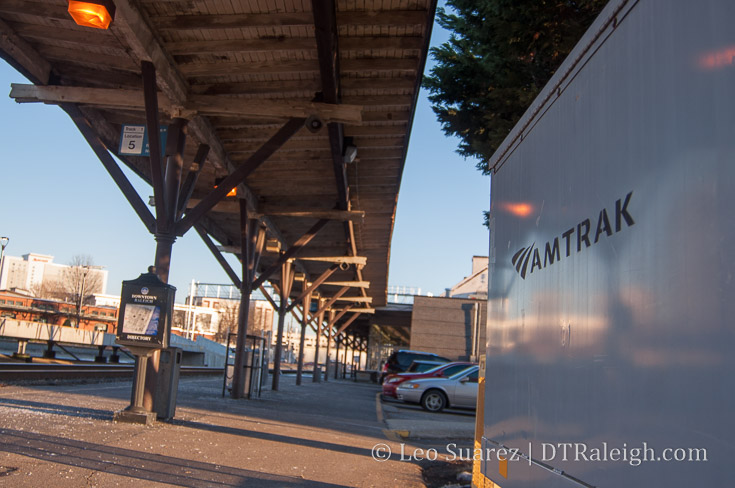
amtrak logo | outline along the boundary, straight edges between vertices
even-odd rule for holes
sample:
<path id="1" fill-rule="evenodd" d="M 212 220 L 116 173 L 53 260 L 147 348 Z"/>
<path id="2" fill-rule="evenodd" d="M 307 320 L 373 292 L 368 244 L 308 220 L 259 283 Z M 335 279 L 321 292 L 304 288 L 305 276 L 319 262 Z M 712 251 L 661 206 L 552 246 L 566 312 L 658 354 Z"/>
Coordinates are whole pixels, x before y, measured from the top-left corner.
<path id="1" fill-rule="evenodd" d="M 561 260 L 560 237 L 564 245 L 564 257 L 569 257 L 576 241 L 576 252 L 580 252 L 593 244 L 597 244 L 602 237 L 609 237 L 623 229 L 623 224 L 628 227 L 633 226 L 635 222 L 628 209 L 633 192 L 629 192 L 624 199 L 620 199 L 615 202 L 613 226 L 610 219 L 607 209 L 603 208 L 598 215 L 594 233 L 592 233 L 592 223 L 591 219 L 586 219 L 545 244 L 542 250 L 534 243 L 517 251 L 512 258 L 512 263 L 522 279 L 537 270 L 541 270 Z M 543 260 L 540 256 L 543 252 Z"/>

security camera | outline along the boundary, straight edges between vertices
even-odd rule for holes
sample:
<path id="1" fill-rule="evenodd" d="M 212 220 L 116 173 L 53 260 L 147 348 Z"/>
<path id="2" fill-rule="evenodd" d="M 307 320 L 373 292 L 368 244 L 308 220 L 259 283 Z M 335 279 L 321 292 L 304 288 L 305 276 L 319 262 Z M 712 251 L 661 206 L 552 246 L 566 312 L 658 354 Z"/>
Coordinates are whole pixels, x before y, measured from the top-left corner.
<path id="1" fill-rule="evenodd" d="M 312 115 L 306 119 L 305 124 L 306 128 L 312 133 L 316 133 L 322 128 L 324 124 L 322 120 L 316 116 Z"/>

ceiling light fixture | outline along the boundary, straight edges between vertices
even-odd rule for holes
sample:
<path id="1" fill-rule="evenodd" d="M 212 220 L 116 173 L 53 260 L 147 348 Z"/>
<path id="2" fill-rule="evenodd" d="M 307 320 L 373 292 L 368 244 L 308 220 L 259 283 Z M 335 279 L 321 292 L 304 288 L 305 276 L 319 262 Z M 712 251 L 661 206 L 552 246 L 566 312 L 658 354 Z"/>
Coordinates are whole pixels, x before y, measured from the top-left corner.
<path id="1" fill-rule="evenodd" d="M 115 12 L 115 4 L 110 0 L 106 0 L 84 1 L 68 0 L 68 11 L 72 18 L 78 25 L 102 29 L 107 29 L 113 20 Z"/>

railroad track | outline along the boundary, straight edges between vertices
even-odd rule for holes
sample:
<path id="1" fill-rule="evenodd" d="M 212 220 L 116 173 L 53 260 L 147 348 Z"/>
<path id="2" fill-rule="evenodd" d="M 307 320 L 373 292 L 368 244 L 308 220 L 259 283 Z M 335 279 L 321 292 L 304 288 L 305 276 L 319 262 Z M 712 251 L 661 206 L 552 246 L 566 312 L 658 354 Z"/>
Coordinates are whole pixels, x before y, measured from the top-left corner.
<path id="1" fill-rule="evenodd" d="M 121 378 L 133 378 L 133 365 L 123 365 L 115 364 L 111 365 L 99 364 L 59 364 L 37 363 L 0 363 L 0 381 L 10 382 L 15 381 L 64 379 Z M 180 366 L 180 376 L 209 375 L 222 376 L 223 368 L 214 368 L 194 366 Z"/>

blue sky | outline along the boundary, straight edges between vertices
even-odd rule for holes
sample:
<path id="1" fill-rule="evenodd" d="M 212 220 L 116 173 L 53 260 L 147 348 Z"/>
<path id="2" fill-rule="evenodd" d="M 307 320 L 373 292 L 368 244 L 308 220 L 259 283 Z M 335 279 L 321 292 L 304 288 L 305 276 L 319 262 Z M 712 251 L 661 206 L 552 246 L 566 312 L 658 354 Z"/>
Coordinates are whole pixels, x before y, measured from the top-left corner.
<path id="1" fill-rule="evenodd" d="M 0 59 L 0 174 L 0 235 L 11 237 L 6 254 L 18 256 L 31 252 L 53 255 L 57 263 L 67 263 L 77 254 L 87 254 L 109 271 L 108 293 L 118 294 L 122 280 L 135 278 L 153 262 L 155 243 L 69 118 L 58 107 L 39 104 L 17 104 L 7 96 L 11 83 L 28 83 L 11 67 Z M 426 94 L 422 92 L 415 119 L 398 202 L 398 208 L 392 243 L 389 284 L 422 288 L 422 292 L 440 293 L 469 274 L 472 255 L 488 255 L 488 230 L 482 224 L 482 212 L 489 207 L 489 178 L 475 170 L 475 161 L 463 159 L 455 153 L 456 139 L 445 137 L 431 110 Z M 184 300 L 190 282 L 231 283 L 195 232 L 190 232 L 174 244 L 170 282 L 178 288 L 177 301 Z M 149 186 L 126 169 L 127 174 L 145 201 L 152 192 Z M 432 44 L 446 40 L 446 33 L 435 25 Z M 240 267 L 233 258 L 229 258 L 236 270 Z"/>

